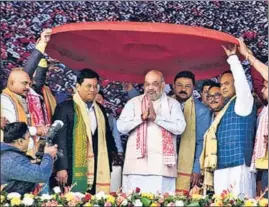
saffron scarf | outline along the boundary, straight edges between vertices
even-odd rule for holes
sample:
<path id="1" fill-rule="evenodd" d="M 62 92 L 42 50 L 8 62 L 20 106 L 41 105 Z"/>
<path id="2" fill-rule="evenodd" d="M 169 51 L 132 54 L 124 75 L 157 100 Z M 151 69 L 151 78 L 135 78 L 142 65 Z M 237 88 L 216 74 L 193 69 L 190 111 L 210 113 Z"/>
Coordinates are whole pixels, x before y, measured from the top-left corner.
<path id="1" fill-rule="evenodd" d="M 31 116 L 30 121 L 28 120 L 27 115 L 22 105 L 14 93 L 7 88 L 6 87 L 3 91 L 3 94 L 10 98 L 15 107 L 16 113 L 16 120 L 20 122 L 25 122 L 27 125 L 34 126 L 33 120 Z M 28 150 L 26 154 L 32 157 L 35 158 L 35 153 L 36 153 L 38 148 L 38 144 L 36 140 L 36 137 L 33 137 L 34 145 L 34 147 L 33 148 Z M 29 108 L 29 103 L 27 103 L 27 104 L 28 110 Z M 30 115 L 31 113 L 31 111 L 29 110 Z M 29 123 L 30 122 L 32 123 Z"/>
<path id="2" fill-rule="evenodd" d="M 200 165 L 201 171 L 204 176 L 204 181 L 203 186 L 204 190 L 213 190 L 214 185 L 213 182 L 214 181 L 213 177 L 213 173 L 217 166 L 217 138 L 216 136 L 217 128 L 223 116 L 228 108 L 230 104 L 235 98 L 235 96 L 234 96 L 217 115 L 209 128 L 206 132 L 204 136 L 203 150 L 200 157 Z"/>
<path id="3" fill-rule="evenodd" d="M 171 133 L 165 129 L 161 127 L 162 135 L 162 142 L 163 156 L 164 164 L 167 165 L 175 165 L 176 163 L 176 155 L 173 142 L 173 138 Z M 136 150 L 137 158 L 143 158 L 146 156 L 147 152 L 147 127 L 148 125 L 146 121 L 145 121 L 137 127 L 136 132 L 137 133 L 136 140 Z M 161 98 L 161 103 L 162 111 L 165 111 L 165 113 L 169 113 L 169 109 L 168 102 L 166 94 L 163 94 Z M 144 113 L 148 109 L 149 101 L 147 97 L 148 96 L 144 96 L 142 100 L 141 107 L 141 112 Z"/>
<path id="4" fill-rule="evenodd" d="M 55 98 L 52 94 L 50 88 L 46 86 L 43 86 L 42 91 L 43 96 L 45 103 L 46 110 L 49 123 L 52 123 L 52 120 L 51 120 L 55 110 L 57 103 Z"/>
<path id="5" fill-rule="evenodd" d="M 86 107 L 85 103 L 81 98 L 78 93 L 75 93 L 73 98 L 74 104 L 75 115 L 74 119 L 73 140 L 73 178 L 72 182 L 78 184 L 74 187 L 74 191 L 85 192 L 86 190 L 90 190 L 93 186 L 94 178 L 94 174 L 95 170 L 97 170 L 96 176 L 96 193 L 102 191 L 109 194 L 110 188 L 110 175 L 109 162 L 106 139 L 105 119 L 103 113 L 98 105 L 94 100 L 93 105 L 95 111 L 97 123 L 98 137 L 98 148 L 97 165 L 97 169 L 96 169 L 94 168 L 95 164 L 93 148 L 92 141 L 92 135 L 90 125 L 90 120 L 88 116 Z"/>
<path id="6" fill-rule="evenodd" d="M 27 119 L 27 115 L 25 111 L 24 110 L 23 106 L 21 104 L 18 100 L 15 94 L 12 92 L 7 88 L 5 88 L 2 93 L 11 99 L 11 100 L 14 104 L 16 112 L 16 120 L 22 122 L 26 122 L 24 123 L 29 124 Z"/>
<path id="7" fill-rule="evenodd" d="M 189 191 L 190 187 L 190 183 L 193 167 L 195 151 L 196 139 L 196 118 L 195 105 L 193 97 L 192 96 L 185 102 L 184 111 L 184 115 L 186 123 L 186 128 L 182 135 L 181 136 L 179 153 L 178 158 L 178 171 L 176 187 L 176 192 L 184 192 Z"/>

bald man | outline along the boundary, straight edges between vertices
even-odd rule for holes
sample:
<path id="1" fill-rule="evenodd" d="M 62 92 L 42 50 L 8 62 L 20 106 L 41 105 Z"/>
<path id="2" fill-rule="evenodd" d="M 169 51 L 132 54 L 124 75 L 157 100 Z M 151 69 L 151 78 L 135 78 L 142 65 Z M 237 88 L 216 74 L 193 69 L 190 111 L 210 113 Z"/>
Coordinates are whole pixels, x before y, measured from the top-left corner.
<path id="1" fill-rule="evenodd" d="M 33 127 L 32 124 L 27 101 L 26 102 L 26 98 L 30 90 L 31 85 L 31 81 L 29 75 L 21 68 L 15 68 L 10 74 L 8 79 L 7 88 L 4 89 L 1 95 L 1 106 L 2 110 L 1 113 L 1 117 L 5 117 L 9 123 L 18 122 L 18 121 L 27 123 L 29 127 L 29 131 L 32 136 L 38 135 L 43 137 L 47 132 L 49 127 L 43 126 Z"/>
<path id="2" fill-rule="evenodd" d="M 123 172 L 123 191 L 127 192 L 138 187 L 145 192 L 159 193 L 170 192 L 175 192 L 175 184 L 177 175 L 176 154 L 176 136 L 182 134 L 186 126 L 185 120 L 179 103 L 174 99 L 166 96 L 164 91 L 165 85 L 163 74 L 159 71 L 155 70 L 151 70 L 145 75 L 144 94 L 129 100 L 125 106 L 117 123 L 118 130 L 124 134 L 129 134 L 126 151 L 126 155 Z"/>

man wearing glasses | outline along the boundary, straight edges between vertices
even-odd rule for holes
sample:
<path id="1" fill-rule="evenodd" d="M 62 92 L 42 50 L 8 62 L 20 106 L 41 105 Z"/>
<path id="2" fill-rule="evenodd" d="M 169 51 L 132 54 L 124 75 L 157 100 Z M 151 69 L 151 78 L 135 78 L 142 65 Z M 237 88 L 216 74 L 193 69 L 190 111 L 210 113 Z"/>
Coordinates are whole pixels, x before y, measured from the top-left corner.
<path id="1" fill-rule="evenodd" d="M 176 157 L 176 136 L 182 134 L 186 126 L 185 120 L 179 103 L 175 100 L 167 96 L 164 91 L 165 85 L 163 74 L 159 71 L 153 70 L 147 73 L 145 77 L 144 90 L 144 94 L 136 97 L 128 101 L 123 110 L 117 124 L 119 131 L 123 134 L 129 134 L 123 172 L 123 192 L 127 192 L 133 190 L 137 187 L 141 188 L 142 191 L 155 193 L 174 192 L 176 183 L 177 172 Z"/>
<path id="2" fill-rule="evenodd" d="M 213 83 L 209 88 L 207 94 L 207 101 L 210 108 L 213 112 L 212 117 L 212 122 L 214 119 L 220 111 L 221 111 L 225 104 L 224 102 L 224 98 L 221 93 L 220 86 L 220 84 L 218 83 Z"/>

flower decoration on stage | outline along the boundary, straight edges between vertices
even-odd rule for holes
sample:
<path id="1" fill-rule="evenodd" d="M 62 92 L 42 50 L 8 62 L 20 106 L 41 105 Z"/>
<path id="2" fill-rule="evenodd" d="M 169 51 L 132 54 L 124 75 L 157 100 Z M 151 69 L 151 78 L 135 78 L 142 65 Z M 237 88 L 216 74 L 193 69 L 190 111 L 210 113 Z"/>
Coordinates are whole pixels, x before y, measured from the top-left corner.
<path id="1" fill-rule="evenodd" d="M 88 193 L 83 194 L 78 192 L 71 192 L 72 187 L 68 192 L 62 193 L 59 188 L 54 188 L 54 194 L 51 195 L 45 194 L 38 196 L 31 194 L 27 194 L 21 195 L 15 192 L 9 194 L 1 190 L 0 203 L 1 206 L 19 206 L 23 207 L 30 206 L 38 206 L 42 207 L 53 206 L 92 206 L 97 207 L 101 206 L 110 207 L 134 207 L 139 206 L 143 207 L 147 206 L 151 207 L 174 206 L 178 207 L 183 206 L 228 206 L 232 207 L 239 206 L 255 206 L 264 207 L 268 206 L 268 199 L 262 198 L 267 191 L 267 190 L 259 197 L 255 199 L 250 199 L 244 196 L 236 196 L 232 194 L 232 189 L 226 190 L 220 195 L 208 195 L 204 196 L 197 193 L 198 191 L 191 191 L 187 196 L 184 192 L 180 193 L 166 193 L 162 194 L 158 193 L 156 194 L 145 192 L 143 192 L 138 188 L 128 194 L 122 193 L 120 189 L 117 193 L 105 194 L 104 192 L 100 192 L 95 195 L 92 195 Z"/>

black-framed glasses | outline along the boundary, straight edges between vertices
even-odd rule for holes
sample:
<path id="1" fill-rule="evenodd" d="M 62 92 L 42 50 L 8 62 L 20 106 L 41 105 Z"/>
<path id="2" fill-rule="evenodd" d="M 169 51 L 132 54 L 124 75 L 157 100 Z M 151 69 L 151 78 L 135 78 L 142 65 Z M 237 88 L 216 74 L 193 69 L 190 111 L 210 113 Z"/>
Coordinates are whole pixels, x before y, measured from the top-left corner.
<path id="1" fill-rule="evenodd" d="M 209 94 L 206 96 L 207 100 L 208 102 L 209 100 L 209 102 L 214 100 L 215 99 L 219 99 L 220 98 L 222 94 L 218 92 L 214 94 L 213 95 Z"/>

